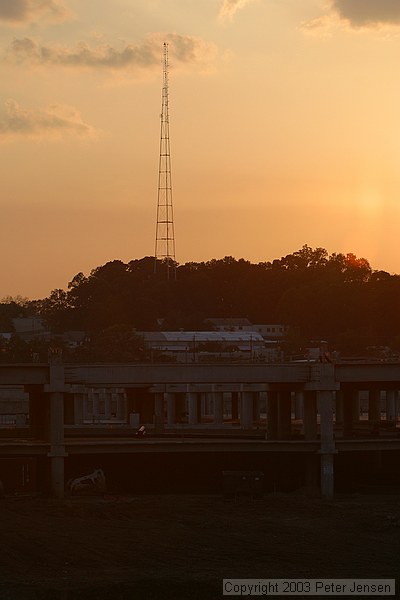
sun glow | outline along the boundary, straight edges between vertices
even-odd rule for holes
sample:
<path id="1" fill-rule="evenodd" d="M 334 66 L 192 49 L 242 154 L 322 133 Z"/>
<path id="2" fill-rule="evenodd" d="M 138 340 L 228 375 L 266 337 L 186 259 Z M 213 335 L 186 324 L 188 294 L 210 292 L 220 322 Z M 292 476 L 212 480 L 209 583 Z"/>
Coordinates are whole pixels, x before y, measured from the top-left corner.
<path id="1" fill-rule="evenodd" d="M 382 195 L 379 190 L 372 188 L 367 188 L 361 192 L 358 201 L 358 207 L 359 211 L 364 218 L 369 219 L 374 219 L 378 217 L 383 212 L 383 208 L 384 200 Z"/>

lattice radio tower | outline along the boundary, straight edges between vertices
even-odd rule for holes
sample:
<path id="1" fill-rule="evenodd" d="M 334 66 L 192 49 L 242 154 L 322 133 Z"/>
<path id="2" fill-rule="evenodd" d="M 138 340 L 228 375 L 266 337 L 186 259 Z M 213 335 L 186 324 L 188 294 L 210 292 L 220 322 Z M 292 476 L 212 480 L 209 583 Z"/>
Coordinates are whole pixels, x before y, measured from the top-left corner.
<path id="1" fill-rule="evenodd" d="M 154 272 L 160 267 L 160 263 L 166 266 L 167 279 L 176 278 L 175 247 L 172 194 L 171 167 L 170 148 L 169 125 L 169 96 L 168 77 L 169 73 L 168 54 L 168 44 L 164 42 L 163 49 L 163 77 L 162 100 L 160 145 L 158 187 L 157 217 L 156 224 L 155 255 Z"/>

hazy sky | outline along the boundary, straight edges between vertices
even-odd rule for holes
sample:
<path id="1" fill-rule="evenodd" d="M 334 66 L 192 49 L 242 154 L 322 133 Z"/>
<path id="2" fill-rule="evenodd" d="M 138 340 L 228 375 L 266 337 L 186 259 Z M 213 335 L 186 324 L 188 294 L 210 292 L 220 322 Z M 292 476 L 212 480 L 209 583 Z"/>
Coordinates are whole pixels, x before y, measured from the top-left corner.
<path id="1" fill-rule="evenodd" d="M 256 262 L 273 259 L 299 249 L 303 244 L 325 247 L 329 252 L 351 252 L 369 259 L 373 268 L 400 273 L 399 229 L 400 225 L 400 0 L 140 0 L 0 0 L 0 168 L 1 236 L 0 297 L 19 294 L 33 298 L 45 297 L 55 287 L 65 288 L 73 276 L 115 259 L 128 260 L 154 254 L 162 75 L 162 42 L 170 44 L 170 124 L 173 194 L 177 259 L 180 263 L 232 256 Z"/>

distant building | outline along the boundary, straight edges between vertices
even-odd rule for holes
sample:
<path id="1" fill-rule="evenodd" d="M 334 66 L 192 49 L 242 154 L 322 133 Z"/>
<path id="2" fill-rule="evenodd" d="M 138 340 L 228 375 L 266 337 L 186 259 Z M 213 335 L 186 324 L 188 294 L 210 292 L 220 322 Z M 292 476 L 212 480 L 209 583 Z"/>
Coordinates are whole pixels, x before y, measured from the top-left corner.
<path id="1" fill-rule="evenodd" d="M 253 324 L 246 318 L 208 318 L 203 321 L 207 324 L 210 324 L 215 331 L 252 331 Z"/>
<path id="2" fill-rule="evenodd" d="M 158 355 L 163 355 L 179 362 L 198 362 L 210 360 L 252 360 L 256 359 L 265 360 L 272 360 L 277 345 L 266 342 L 258 332 L 234 330 L 235 331 L 175 331 L 153 332 L 141 332 L 146 348 Z"/>
<path id="3" fill-rule="evenodd" d="M 289 327 L 287 325 L 279 324 L 258 324 L 252 326 L 253 328 L 252 330 L 257 332 L 261 334 L 265 340 L 272 340 L 281 341 L 289 331 Z"/>
<path id="4" fill-rule="evenodd" d="M 215 331 L 236 331 L 255 332 L 260 334 L 265 340 L 280 341 L 287 333 L 289 328 L 287 325 L 279 324 L 253 324 L 248 318 L 207 318 L 204 323 L 212 325 L 212 326 Z"/>
<path id="5" fill-rule="evenodd" d="M 28 342 L 35 338 L 48 338 L 52 335 L 42 318 L 36 317 L 21 317 L 12 319 L 13 326 L 16 334 L 23 340 Z"/>
<path id="6" fill-rule="evenodd" d="M 15 335 L 27 342 L 31 341 L 38 338 L 50 340 L 54 338 L 63 342 L 67 348 L 73 350 L 81 346 L 88 338 L 86 331 L 77 331 L 73 330 L 58 334 L 52 333 L 43 319 L 37 317 L 21 318 L 13 318 L 12 321 L 15 332 L 5 333 L 0 333 L 0 335 L 5 340 L 10 341 L 11 337 Z"/>

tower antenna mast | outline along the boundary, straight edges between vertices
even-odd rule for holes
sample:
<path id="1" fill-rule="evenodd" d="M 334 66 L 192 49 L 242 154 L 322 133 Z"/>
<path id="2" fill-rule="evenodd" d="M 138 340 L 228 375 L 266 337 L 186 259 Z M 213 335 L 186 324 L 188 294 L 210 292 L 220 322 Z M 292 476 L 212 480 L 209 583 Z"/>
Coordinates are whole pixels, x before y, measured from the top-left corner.
<path id="1" fill-rule="evenodd" d="M 168 77 L 169 73 L 168 52 L 168 44 L 164 42 L 163 49 L 163 76 L 162 99 L 161 122 L 158 188 L 157 214 L 156 225 L 155 253 L 154 272 L 160 267 L 160 263 L 166 265 L 167 279 L 176 278 L 175 246 L 172 194 L 171 167 L 169 127 L 169 84 Z"/>

